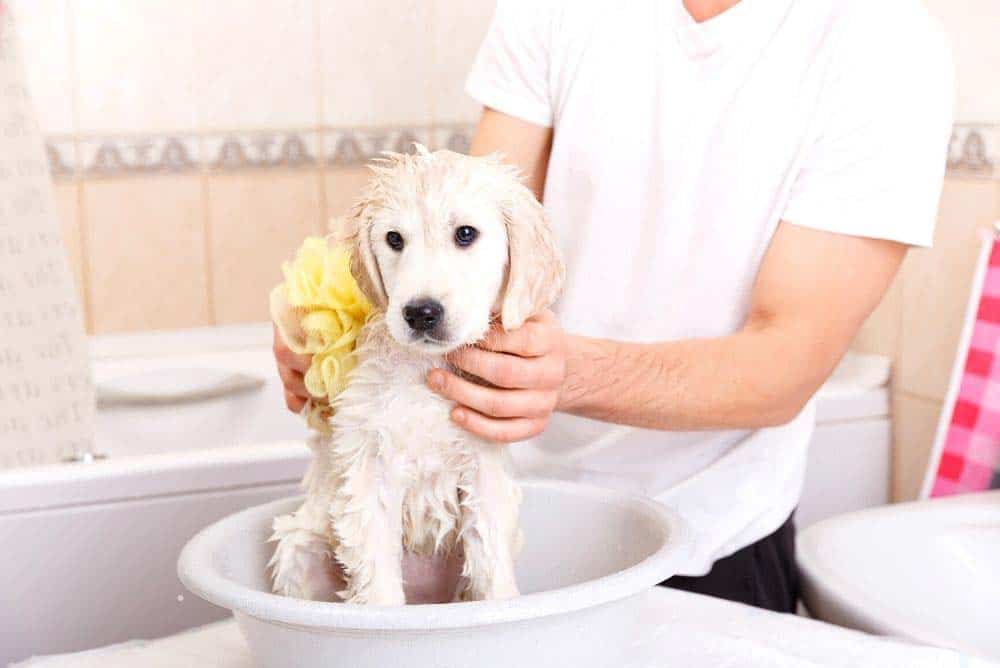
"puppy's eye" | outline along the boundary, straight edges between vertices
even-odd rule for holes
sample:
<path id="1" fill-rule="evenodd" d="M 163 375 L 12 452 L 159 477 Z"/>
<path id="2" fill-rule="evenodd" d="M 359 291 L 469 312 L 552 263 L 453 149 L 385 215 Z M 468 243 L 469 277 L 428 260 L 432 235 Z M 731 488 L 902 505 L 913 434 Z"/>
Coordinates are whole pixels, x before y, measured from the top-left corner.
<path id="1" fill-rule="evenodd" d="M 404 240 L 401 234 L 395 231 L 389 231 L 386 235 L 386 242 L 389 247 L 396 251 L 401 251 L 404 246 Z"/>
<path id="2" fill-rule="evenodd" d="M 476 228 L 469 226 L 459 226 L 455 231 L 454 236 L 456 244 L 463 247 L 468 246 L 474 242 L 478 236 L 479 232 Z"/>

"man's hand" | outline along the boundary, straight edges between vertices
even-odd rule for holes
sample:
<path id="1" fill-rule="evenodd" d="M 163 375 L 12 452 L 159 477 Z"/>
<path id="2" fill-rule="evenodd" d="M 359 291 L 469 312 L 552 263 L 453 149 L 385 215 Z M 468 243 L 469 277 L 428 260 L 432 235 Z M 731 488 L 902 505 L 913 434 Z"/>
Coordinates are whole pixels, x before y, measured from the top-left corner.
<path id="1" fill-rule="evenodd" d="M 496 326 L 490 329 L 484 342 L 477 346 L 463 348 L 450 354 L 447 359 L 458 368 L 494 386 L 490 387 L 473 382 L 441 369 L 432 370 L 428 375 L 428 384 L 433 391 L 459 404 L 452 410 L 452 419 L 467 430 L 490 441 L 505 443 L 527 439 L 542 432 L 558 402 L 559 394 L 565 375 L 565 336 L 552 313 L 547 311 L 527 320 L 521 328 L 507 332 Z"/>
<path id="2" fill-rule="evenodd" d="M 283 384 L 286 404 L 287 408 L 296 413 L 300 413 L 308 400 L 310 396 L 304 384 L 304 373 L 310 368 L 312 357 L 307 355 L 299 355 L 290 350 L 285 344 L 275 326 L 273 338 L 273 351 L 277 364 L 278 372 Z"/>

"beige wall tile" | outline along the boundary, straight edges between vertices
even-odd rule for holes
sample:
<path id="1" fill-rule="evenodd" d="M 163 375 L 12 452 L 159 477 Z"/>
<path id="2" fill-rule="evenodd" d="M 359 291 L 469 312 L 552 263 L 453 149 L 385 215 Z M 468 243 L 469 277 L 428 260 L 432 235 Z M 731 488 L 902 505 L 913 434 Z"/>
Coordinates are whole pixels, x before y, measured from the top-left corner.
<path id="1" fill-rule="evenodd" d="M 358 201 L 361 191 L 371 176 L 371 171 L 365 167 L 359 168 L 337 169 L 326 170 L 324 177 L 326 206 L 326 221 L 327 225 L 349 213 L 351 207 Z"/>
<path id="2" fill-rule="evenodd" d="M 435 46 L 428 40 L 430 5 L 422 0 L 340 0 L 336 2 L 320 2 L 320 61 L 324 117 L 324 123 L 333 126 L 381 126 L 399 124 L 425 125 L 431 123 L 431 52 Z"/>
<path id="3" fill-rule="evenodd" d="M 72 76 L 71 47 L 67 9 L 68 0 L 12 0 L 9 5 L 17 24 L 19 41 L 33 103 L 40 128 L 43 134 L 69 134 L 75 131 Z"/>
<path id="4" fill-rule="evenodd" d="M 320 229 L 319 179 L 315 170 L 284 172 L 269 171 L 257 173 L 213 174 L 208 177 L 213 298 L 217 324 L 268 320 L 268 293 L 281 280 L 280 267 L 282 262 L 290 258 L 303 239 Z"/>
<path id="5" fill-rule="evenodd" d="M 88 307 L 84 279 L 84 261 L 79 214 L 78 199 L 79 190 L 77 182 L 57 182 L 54 186 L 56 208 L 63 240 L 77 291 L 77 296 L 81 306 L 81 311 L 86 315 Z M 85 319 L 89 324 L 89 316 Z"/>
<path id="6" fill-rule="evenodd" d="M 90 264 L 90 300 L 95 333 L 121 331 L 191 327 L 209 324 L 207 280 L 205 262 L 202 187 L 199 175 L 163 176 L 83 182 L 84 215 Z"/>
<path id="7" fill-rule="evenodd" d="M 477 121 L 481 106 L 464 93 L 464 83 L 479 48 L 485 35 L 496 6 L 496 0 L 433 0 L 432 36 L 434 47 L 434 61 L 433 78 L 435 123 L 471 123 Z"/>
<path id="8" fill-rule="evenodd" d="M 956 107 L 956 118 L 960 121 L 982 121 L 993 122 L 1000 118 L 1000 86 L 996 85 L 997 80 L 996 65 L 1000 60 L 1000 40 L 997 40 L 996 28 L 1000 23 L 1000 4 L 994 0 L 923 0 L 925 4 L 933 15 L 938 19 L 949 36 L 955 61 L 957 94 Z"/>
<path id="9" fill-rule="evenodd" d="M 900 363 L 898 367 L 897 384 L 904 391 L 930 398 L 941 399 L 945 394 L 961 330 L 976 258 L 980 244 L 977 229 L 989 226 L 997 215 L 997 184 L 991 181 L 947 179 L 942 197 L 934 248 L 912 250 L 903 266 L 903 307 Z"/>
<path id="10" fill-rule="evenodd" d="M 859 331 L 852 345 L 852 349 L 865 353 L 884 355 L 896 361 L 898 357 L 902 317 L 903 299 L 902 277 L 900 272 L 878 306 L 869 317 Z"/>
<path id="11" fill-rule="evenodd" d="M 917 497 L 925 475 L 941 408 L 941 402 L 898 392 L 893 401 L 893 424 L 894 436 L 892 497 L 894 501 L 903 501 L 912 500 Z"/>
<path id="12" fill-rule="evenodd" d="M 80 130 L 85 133 L 143 133 L 197 129 L 198 124 L 197 83 L 200 60 L 191 20 L 205 3 L 200 0 L 145 0 L 141 2 L 123 2 L 119 0 L 71 0 L 76 35 L 80 98 Z M 253 104 L 252 100 L 242 100 L 241 104 Z"/>
<path id="13" fill-rule="evenodd" d="M 314 127 L 319 123 L 317 42 L 314 0 L 254 0 L 249 4 L 244 0 L 214 0 L 200 3 L 190 19 L 202 54 L 197 98 L 202 128 L 291 128 Z"/>

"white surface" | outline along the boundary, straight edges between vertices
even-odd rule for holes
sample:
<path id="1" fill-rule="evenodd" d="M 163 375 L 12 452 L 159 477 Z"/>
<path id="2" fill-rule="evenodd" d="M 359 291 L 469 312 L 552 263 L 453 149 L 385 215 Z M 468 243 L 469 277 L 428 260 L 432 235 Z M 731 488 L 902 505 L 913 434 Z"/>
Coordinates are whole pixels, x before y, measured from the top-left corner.
<path id="1" fill-rule="evenodd" d="M 867 354 L 848 351 L 818 393 L 816 422 L 820 425 L 848 420 L 887 417 L 890 411 L 890 403 L 888 385 L 891 375 L 891 360 L 886 356 Z"/>
<path id="2" fill-rule="evenodd" d="M 296 480 L 279 484 L 157 496 L 150 494 L 136 499 L 0 514 L 0 624 L 0 667 L 36 654 L 76 651 L 137 638 L 156 638 L 223 617 L 224 611 L 188 594 L 176 577 L 176 560 L 185 542 L 205 525 L 249 506 L 298 493 Z M 104 483 L 114 487 L 113 478 Z"/>
<path id="3" fill-rule="evenodd" d="M 802 529 L 820 520 L 849 512 L 886 504 L 890 499 L 890 472 L 892 437 L 891 421 L 887 417 L 871 419 L 851 420 L 816 425 L 809 448 L 805 480 L 795 519 L 798 528 Z"/>
<path id="4" fill-rule="evenodd" d="M 802 533 L 798 541 L 798 557 L 803 577 L 804 599 L 812 615 L 861 630 L 895 635 L 919 642 L 950 647 L 1000 660 L 1000 573 L 997 569 L 997 559 L 1000 554 L 1000 491 L 877 508 L 827 520 Z"/>
<path id="5" fill-rule="evenodd" d="M 290 499 L 247 510 L 205 529 L 185 547 L 177 567 L 182 582 L 196 594 L 233 611 L 261 667 L 345 665 L 354 668 L 376 668 L 395 665 L 505 667 L 515 665 L 549 665 L 562 660 L 579 667 L 608 666 L 635 637 L 635 627 L 625 613 L 628 599 L 677 572 L 692 545 L 689 531 L 677 514 L 649 499 L 604 489 L 549 481 L 526 481 L 520 519 L 526 543 L 517 563 L 517 579 L 522 596 L 509 600 L 393 607 L 325 603 L 287 598 L 270 594 L 266 565 L 273 548 L 266 543 L 274 516 L 296 509 L 299 499 Z"/>
<path id="6" fill-rule="evenodd" d="M 960 665 L 966 668 L 989 668 L 987 662 L 959 656 L 949 651 L 911 645 L 847 630 L 803 618 L 771 613 L 724 601 L 662 588 L 655 588 L 638 595 L 621 613 L 634 625 L 636 640 L 613 665 L 623 668 L 719 668 L 751 666 L 758 668 L 888 668 L 943 668 Z M 16 668 L 134 668 L 188 666 L 203 668 L 255 668 L 252 656 L 234 621 L 226 621 L 150 642 L 137 642 L 78 655 L 42 658 Z M 488 653 L 493 646 L 485 643 L 478 651 Z M 404 666 L 423 668 L 419 663 L 407 662 Z M 475 666 L 473 655 L 464 666 Z M 528 663 L 526 668 L 543 665 Z"/>
<path id="7" fill-rule="evenodd" d="M 888 385 L 891 369 L 890 361 L 887 357 L 848 352 L 817 395 L 816 426 L 809 446 L 805 479 L 802 494 L 796 513 L 796 525 L 801 529 L 823 519 L 848 512 L 889 503 L 892 433 L 890 417 L 890 395 Z"/>
<path id="8" fill-rule="evenodd" d="M 96 387 L 98 404 L 103 407 L 124 406 L 159 405 L 167 403 L 179 404 L 204 400 L 258 390 L 266 384 L 266 379 L 231 371 L 208 368 L 185 368 L 170 367 L 165 369 L 150 371 L 144 369 L 130 375 L 124 375 L 104 381 Z"/>
<path id="9" fill-rule="evenodd" d="M 282 387 L 271 351 L 271 327 L 269 322 L 223 327 L 99 336 L 90 338 L 90 354 L 95 385 L 121 392 L 128 392 L 177 398 L 176 402 L 165 401 L 155 405 L 103 405 L 97 413 L 97 452 L 114 459 L 184 451 L 289 441 L 304 441 L 307 433 L 303 420 L 285 409 Z M 205 391 L 225 385 L 229 376 L 264 380 L 264 385 L 257 389 L 230 394 Z M 193 394 L 201 394 L 200 401 L 185 400 Z M 158 466 L 160 460 L 152 460 L 148 465 Z"/>
<path id="10" fill-rule="evenodd" d="M 101 405 L 97 415 L 97 452 L 115 458 L 147 453 L 172 452 L 306 438 L 307 432 L 303 420 L 285 408 L 282 388 L 270 348 L 241 351 L 225 351 L 140 358 L 108 359 L 95 360 L 93 366 L 95 385 L 123 392 L 129 390 L 176 397 L 178 401 L 143 405 Z M 213 395 L 204 391 L 208 384 L 221 382 L 224 377 L 234 375 L 265 380 L 263 386 L 238 393 Z M 185 396 L 200 391 L 203 397 L 197 401 L 183 400 Z M 202 380 L 196 386 L 191 375 L 193 371 L 203 372 Z"/>

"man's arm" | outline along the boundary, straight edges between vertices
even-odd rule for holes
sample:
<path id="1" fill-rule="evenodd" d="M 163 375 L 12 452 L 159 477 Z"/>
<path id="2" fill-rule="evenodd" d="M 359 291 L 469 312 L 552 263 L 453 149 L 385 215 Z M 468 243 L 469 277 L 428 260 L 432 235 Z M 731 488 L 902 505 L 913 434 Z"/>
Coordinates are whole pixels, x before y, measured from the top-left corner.
<path id="1" fill-rule="evenodd" d="M 553 133 L 551 128 L 542 127 L 489 108 L 485 108 L 476 129 L 471 145 L 470 154 L 478 156 L 498 152 L 502 154 L 506 163 L 517 166 L 521 171 L 525 183 L 541 202 L 551 147 Z"/>
<path id="2" fill-rule="evenodd" d="M 549 319 L 529 323 L 516 333 L 495 333 L 487 345 L 504 353 L 465 349 L 454 360 L 461 368 L 499 387 L 485 388 L 444 373 L 441 392 L 461 404 L 456 419 L 465 427 L 491 440 L 512 441 L 534 435 L 544 428 L 553 395 L 558 410 L 606 421 L 656 429 L 679 430 L 759 428 L 785 423 L 794 417 L 833 370 L 863 322 L 885 294 L 905 254 L 907 246 L 895 242 L 843 235 L 781 223 L 761 264 L 746 324 L 737 332 L 725 337 L 646 344 L 626 343 L 566 335 Z M 553 394 L 551 387 L 564 367 L 566 376 Z"/>
<path id="3" fill-rule="evenodd" d="M 861 326 L 888 288 L 906 252 L 906 246 L 896 242 L 841 235 L 783 223 L 778 228 L 759 270 L 746 323 L 738 332 L 724 337 L 642 345 L 572 337 L 568 346 L 567 373 L 559 405 L 561 410 L 602 420 L 656 429 L 685 430 L 732 428 L 757 428 L 783 424 L 794 417 L 831 373 Z"/>

